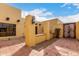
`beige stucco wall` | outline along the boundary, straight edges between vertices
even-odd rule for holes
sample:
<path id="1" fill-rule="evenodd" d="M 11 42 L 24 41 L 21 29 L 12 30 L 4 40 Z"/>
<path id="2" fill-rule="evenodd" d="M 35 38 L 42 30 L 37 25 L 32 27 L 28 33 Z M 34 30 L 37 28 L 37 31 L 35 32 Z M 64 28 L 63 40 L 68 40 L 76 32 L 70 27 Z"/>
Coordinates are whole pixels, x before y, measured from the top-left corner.
<path id="1" fill-rule="evenodd" d="M 60 28 L 60 36 L 58 37 L 62 38 L 63 36 L 63 24 L 60 20 L 56 19 L 53 19 L 48 21 L 50 24 L 50 28 L 49 26 L 50 30 L 51 34 L 50 33 L 51 39 L 54 35 L 52 34 L 54 33 L 56 28 Z"/>
<path id="2" fill-rule="evenodd" d="M 3 23 L 7 23 L 16 24 L 16 37 L 22 36 L 23 34 L 23 22 L 24 22 L 21 18 L 21 10 L 18 9 L 10 6 L 7 4 L 0 3 L 0 22 Z M 6 17 L 9 17 L 10 19 L 8 22 L 6 19 Z M 20 21 L 21 22 L 17 22 L 18 18 Z M 6 38 L 4 37 L 2 37 L 2 38 Z M 10 37 L 11 37 L 11 36 L 10 35 Z M 0 37 L 0 38 L 1 38 L 1 37 Z"/>
<path id="3" fill-rule="evenodd" d="M 24 25 L 24 29 L 25 41 L 27 46 L 34 46 L 39 43 L 44 42 L 42 41 L 49 40 L 50 39 L 49 30 L 49 22 L 45 21 L 47 22 L 44 22 L 40 23 L 43 27 L 44 32 L 39 34 L 35 34 L 35 27 L 37 27 L 35 26 L 39 27 L 38 23 L 39 24 L 38 22 L 37 25 L 35 24 L 36 23 L 32 24 L 32 17 L 33 16 L 29 15 L 27 16 L 26 16 Z M 39 29 L 39 28 L 38 27 L 38 29 Z M 40 30 L 39 31 L 40 33 Z"/>
<path id="4" fill-rule="evenodd" d="M 50 40 L 53 36 L 51 36 L 50 31 L 51 29 L 53 33 L 55 31 L 52 29 L 59 28 L 61 29 L 60 36 L 61 38 L 63 35 L 63 23 L 57 20 L 51 20 L 53 21 L 48 20 L 50 21 L 45 21 L 37 23 L 32 24 L 32 17 L 33 16 L 30 15 L 26 16 L 24 24 L 24 32 L 26 45 L 32 47 L 30 46 L 35 46 L 37 44 L 42 42 L 46 40 Z M 35 27 L 39 28 L 38 29 L 37 32 L 39 33 L 37 34 L 35 34 Z M 41 33 L 38 32 L 42 32 L 41 31 L 43 28 L 43 32 Z M 42 28 L 38 25 L 41 24 Z"/>
<path id="5" fill-rule="evenodd" d="M 24 24 L 24 29 L 25 41 L 27 46 L 34 46 L 36 44 L 35 41 L 36 43 L 35 38 L 35 26 L 36 25 L 32 24 L 32 16 L 28 15 L 29 16 L 26 16 Z"/>
<path id="6" fill-rule="evenodd" d="M 76 22 L 76 39 L 78 39 L 79 41 L 79 22 Z"/>

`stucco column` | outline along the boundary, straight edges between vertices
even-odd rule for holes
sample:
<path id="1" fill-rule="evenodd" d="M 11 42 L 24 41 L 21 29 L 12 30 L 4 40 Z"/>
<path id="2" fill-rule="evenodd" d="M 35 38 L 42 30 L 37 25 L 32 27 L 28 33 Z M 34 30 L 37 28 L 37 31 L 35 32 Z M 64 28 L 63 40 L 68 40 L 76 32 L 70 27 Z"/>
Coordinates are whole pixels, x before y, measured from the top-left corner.
<path id="1" fill-rule="evenodd" d="M 26 45 L 30 47 L 35 45 L 35 32 L 34 29 L 35 31 L 34 27 L 35 28 L 33 23 L 32 25 L 32 16 L 29 15 L 25 18 L 24 29 L 25 41 Z"/>
<path id="2" fill-rule="evenodd" d="M 44 25 L 44 32 L 46 36 L 46 40 L 50 40 L 50 33 L 49 22 L 46 22 L 42 25 Z"/>
<path id="3" fill-rule="evenodd" d="M 79 22 L 76 22 L 76 39 L 78 39 L 79 41 Z"/>

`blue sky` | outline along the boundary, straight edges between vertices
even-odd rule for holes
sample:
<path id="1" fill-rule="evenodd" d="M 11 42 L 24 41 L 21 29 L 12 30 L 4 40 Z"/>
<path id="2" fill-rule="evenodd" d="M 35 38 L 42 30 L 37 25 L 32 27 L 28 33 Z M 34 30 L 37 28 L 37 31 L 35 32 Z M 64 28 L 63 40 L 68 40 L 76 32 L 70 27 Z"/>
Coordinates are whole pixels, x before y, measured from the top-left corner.
<path id="1" fill-rule="evenodd" d="M 55 17 L 59 17 L 63 19 L 66 18 L 65 20 L 62 20 L 66 22 L 69 20 L 66 19 L 74 19 L 78 18 L 79 14 L 79 4 L 75 3 L 71 4 L 72 3 L 11 3 L 8 5 L 10 5 L 17 8 L 22 10 L 23 11 L 27 11 L 25 12 L 26 14 L 30 13 L 34 14 L 38 17 L 41 17 L 40 20 L 42 18 L 43 19 Z M 74 21 L 75 20 L 71 20 L 69 21 Z M 40 15 L 41 15 L 42 16 L 40 16 Z M 76 16 L 77 16 L 77 17 L 76 18 Z"/>
<path id="2" fill-rule="evenodd" d="M 13 4 L 8 4 L 22 10 L 29 11 L 33 10 L 34 9 L 40 8 L 44 8 L 51 12 L 52 13 L 57 16 L 64 16 L 73 15 L 79 12 L 79 9 L 72 5 L 68 5 L 64 7 L 60 7 L 65 3 L 11 3 Z M 70 7 L 70 8 L 69 9 L 69 7 Z"/>

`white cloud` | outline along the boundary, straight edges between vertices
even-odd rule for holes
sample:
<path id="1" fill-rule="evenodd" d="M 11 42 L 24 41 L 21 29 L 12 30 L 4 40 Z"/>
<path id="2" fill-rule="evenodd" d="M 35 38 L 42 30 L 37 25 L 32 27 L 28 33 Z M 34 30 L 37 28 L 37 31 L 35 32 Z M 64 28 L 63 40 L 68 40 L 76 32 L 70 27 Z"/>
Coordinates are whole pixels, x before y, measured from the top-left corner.
<path id="1" fill-rule="evenodd" d="M 78 14 L 67 16 L 59 16 L 58 18 L 65 23 L 68 23 L 75 22 L 79 21 L 79 12 Z M 66 3 L 61 6 L 62 7 L 68 6 L 69 9 L 72 7 L 69 5 L 76 6 L 74 7 L 79 8 L 79 3 Z"/>
<path id="2" fill-rule="evenodd" d="M 62 22 L 67 23 L 75 22 L 79 21 L 79 13 L 74 15 L 66 16 L 60 16 L 56 17 L 50 12 L 45 9 L 35 9 L 31 11 L 22 11 L 22 17 L 24 17 L 28 15 L 29 14 L 35 16 L 35 18 L 36 20 L 42 22 L 40 21 L 44 21 L 56 18 L 60 19 Z"/>
<path id="3" fill-rule="evenodd" d="M 44 14 L 45 11 L 46 13 L 46 9 L 35 9 L 31 11 L 29 11 L 29 14 L 36 16 L 36 15 L 40 16 Z"/>
<path id="4" fill-rule="evenodd" d="M 74 15 L 68 16 L 62 16 L 64 17 L 60 16 L 56 18 L 59 18 L 62 22 L 66 23 L 77 22 L 79 21 L 79 13 Z"/>
<path id="5" fill-rule="evenodd" d="M 31 11 L 22 11 L 22 16 L 23 18 L 28 15 L 32 15 L 36 17 L 34 18 L 38 21 L 43 21 L 53 18 L 54 16 L 52 13 L 43 8 L 44 9 L 35 9 Z"/>
<path id="6" fill-rule="evenodd" d="M 67 7 L 70 9 L 71 9 L 71 7 Z"/>
<path id="7" fill-rule="evenodd" d="M 22 19 L 23 18 L 28 15 L 28 12 L 26 11 L 22 11 L 21 14 Z"/>
<path id="8" fill-rule="evenodd" d="M 59 7 L 64 7 L 68 5 L 72 5 L 76 7 L 77 8 L 79 8 L 79 3 L 65 3 Z M 70 6 L 67 8 L 71 8 L 71 6 Z"/>
<path id="9" fill-rule="evenodd" d="M 64 6 L 68 5 L 68 3 L 65 3 L 59 7 L 66 7 Z"/>
<path id="10" fill-rule="evenodd" d="M 77 7 L 78 9 L 79 7 L 79 3 L 73 3 L 72 5 Z"/>

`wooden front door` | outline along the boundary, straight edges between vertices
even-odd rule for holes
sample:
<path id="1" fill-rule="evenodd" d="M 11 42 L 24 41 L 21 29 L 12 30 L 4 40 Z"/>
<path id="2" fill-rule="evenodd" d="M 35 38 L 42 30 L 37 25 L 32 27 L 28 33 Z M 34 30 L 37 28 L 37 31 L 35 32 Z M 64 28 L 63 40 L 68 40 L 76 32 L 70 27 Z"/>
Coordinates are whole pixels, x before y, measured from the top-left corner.
<path id="1" fill-rule="evenodd" d="M 57 28 L 55 30 L 55 38 L 59 38 L 60 34 L 60 30 L 61 29 Z"/>
<path id="2" fill-rule="evenodd" d="M 76 27 L 75 23 L 67 23 L 69 24 L 64 24 L 64 37 L 67 38 L 75 38 L 76 34 L 75 30 L 76 32 Z"/>

